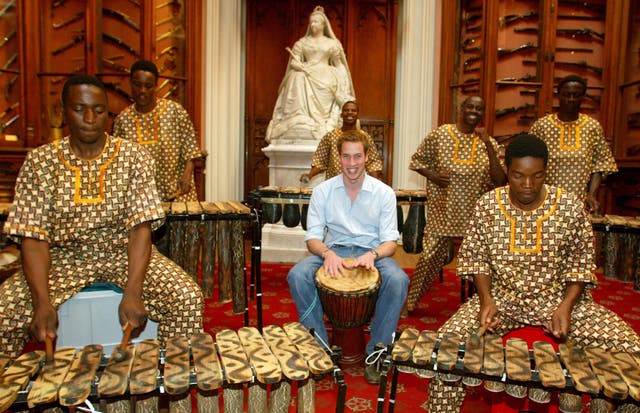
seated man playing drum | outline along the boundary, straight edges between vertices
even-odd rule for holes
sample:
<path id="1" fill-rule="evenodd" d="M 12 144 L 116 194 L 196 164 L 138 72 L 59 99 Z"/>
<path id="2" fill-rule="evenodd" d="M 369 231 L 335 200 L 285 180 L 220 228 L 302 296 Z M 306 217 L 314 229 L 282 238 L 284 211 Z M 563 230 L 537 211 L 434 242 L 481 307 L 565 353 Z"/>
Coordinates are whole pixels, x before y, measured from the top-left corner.
<path id="1" fill-rule="evenodd" d="M 406 295 L 409 278 L 393 258 L 398 237 L 395 193 L 389 186 L 367 174 L 365 168 L 369 147 L 361 133 L 343 133 L 337 143 L 340 156 L 342 173 L 322 183 L 314 189 L 310 202 L 307 223 L 306 241 L 308 250 L 313 254 L 294 266 L 289 273 L 288 278 L 291 293 L 297 308 L 300 322 L 308 328 L 313 328 L 322 340 L 329 342 L 323 319 L 323 312 L 314 279 L 317 270 L 322 266 L 326 275 L 332 277 L 343 277 L 348 266 L 344 258 L 355 258 L 354 267 L 377 268 L 382 278 L 374 316 L 371 325 L 371 338 L 365 349 L 370 355 L 377 343 L 390 344 L 392 339 Z M 381 379 L 373 363 L 365 369 L 365 377 L 369 383 L 376 384 Z"/>
<path id="2" fill-rule="evenodd" d="M 178 265 L 158 253 L 151 243 L 151 229 L 160 224 L 164 216 L 153 175 L 153 160 L 139 144 L 111 136 L 105 132 L 109 117 L 106 90 L 97 77 L 78 75 L 67 79 L 62 91 L 63 114 L 71 135 L 37 148 L 28 154 L 17 178 L 15 199 L 3 231 L 20 242 L 24 268 L 0 285 L 0 352 L 16 358 L 20 354 L 30 333 L 38 341 L 54 340 L 58 325 L 57 308 L 85 287 L 95 282 L 114 283 L 124 291 L 118 310 L 120 323 L 134 330 L 142 329 L 148 317 L 159 322 L 158 334 L 160 341 L 176 336 L 188 337 L 202 330 L 203 297 L 199 287 Z"/>
<path id="3" fill-rule="evenodd" d="M 547 146 L 539 137 L 529 134 L 520 134 L 513 138 L 506 151 L 508 185 L 489 192 L 482 196 L 477 203 L 459 253 L 457 272 L 460 277 L 473 280 L 478 293 L 462 306 L 438 331 L 440 336 L 448 332 L 458 333 L 465 341 L 471 333 L 486 325 L 490 331 L 502 336 L 513 330 L 528 325 L 539 326 L 558 339 L 565 339 L 580 347 L 593 346 L 627 352 L 640 352 L 640 339 L 637 333 L 617 315 L 593 301 L 589 290 L 596 286 L 593 231 L 581 200 L 559 188 L 545 184 L 548 156 Z M 466 392 L 459 382 L 449 383 L 439 380 L 431 380 L 428 412 L 459 412 Z M 578 395 L 563 393 L 560 397 L 560 411 L 581 411 L 581 399 Z M 607 405 L 604 399 L 594 399 L 591 403 L 592 411 L 599 405 Z M 545 390 L 531 388 L 529 392 L 532 399 L 537 400 L 532 393 Z"/>

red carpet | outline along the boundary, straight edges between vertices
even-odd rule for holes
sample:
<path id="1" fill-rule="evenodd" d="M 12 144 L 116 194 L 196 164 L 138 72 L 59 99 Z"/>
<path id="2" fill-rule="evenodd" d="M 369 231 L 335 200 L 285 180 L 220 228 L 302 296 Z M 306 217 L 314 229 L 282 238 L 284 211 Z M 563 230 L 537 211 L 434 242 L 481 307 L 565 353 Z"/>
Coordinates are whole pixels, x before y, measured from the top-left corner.
<path id="1" fill-rule="evenodd" d="M 421 330 L 428 329 L 436 330 L 449 317 L 455 312 L 460 302 L 460 283 L 453 271 L 449 270 L 445 272 L 444 283 L 436 282 L 413 314 L 406 318 L 400 320 L 399 330 L 411 327 Z M 272 324 L 280 325 L 297 319 L 295 308 L 288 291 L 286 275 L 291 265 L 281 264 L 262 264 L 263 298 L 263 319 L 265 325 Z M 640 331 L 640 292 L 633 291 L 633 285 L 610 280 L 600 277 L 600 284 L 593 294 L 596 301 L 615 311 L 632 325 L 636 331 Z M 504 394 L 493 395 L 478 387 L 479 390 L 468 392 L 462 412 L 500 412 L 517 411 L 525 408 L 537 412 L 557 412 L 555 395 L 550 405 L 538 405 L 532 402 L 520 401 Z M 361 365 L 344 370 L 347 385 L 346 412 L 366 412 L 375 411 L 378 387 L 366 384 L 363 375 L 364 366 Z M 406 412 L 412 409 L 426 410 L 428 380 L 419 378 L 414 375 L 401 373 L 399 377 L 395 412 Z M 242 316 L 232 314 L 230 303 L 220 304 L 215 297 L 208 300 L 205 311 L 205 331 L 213 335 L 222 328 L 238 329 L 243 326 Z M 336 385 L 328 378 L 318 383 L 316 397 L 316 412 L 335 412 Z M 250 316 L 252 325 L 256 325 L 255 303 L 252 303 Z M 295 399 L 289 411 L 295 412 Z M 525 329 L 524 334 L 532 333 Z"/>

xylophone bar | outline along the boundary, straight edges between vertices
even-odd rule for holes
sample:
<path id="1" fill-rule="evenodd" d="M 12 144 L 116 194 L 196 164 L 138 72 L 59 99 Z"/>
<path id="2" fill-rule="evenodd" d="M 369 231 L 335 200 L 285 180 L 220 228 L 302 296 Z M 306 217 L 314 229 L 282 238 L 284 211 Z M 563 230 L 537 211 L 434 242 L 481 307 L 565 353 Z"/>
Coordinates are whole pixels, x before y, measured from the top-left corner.
<path id="1" fill-rule="evenodd" d="M 399 339 L 387 348 L 381 376 L 380 393 L 383 397 L 389 372 L 394 365 L 390 407 L 395 403 L 395 388 L 399 372 L 414 372 L 420 376 L 432 378 L 438 374 L 443 381 L 458 381 L 461 377 L 478 379 L 475 384 L 496 382 L 550 390 L 555 389 L 576 393 L 588 393 L 595 396 L 606 397 L 626 403 L 640 404 L 640 359 L 628 353 L 606 351 L 599 348 L 568 348 L 563 343 L 559 347 L 559 356 L 549 343 L 541 341 L 535 342 L 532 349 L 528 349 L 525 341 L 520 339 L 508 339 L 505 349 L 499 336 L 487 335 L 465 343 L 456 334 L 450 334 L 437 339 L 434 331 L 424 331 L 408 328 L 403 331 Z M 378 399 L 378 411 L 382 411 L 385 402 L 384 397 Z M 471 386 L 474 380 L 462 381 Z"/>
<path id="2" fill-rule="evenodd" d="M 268 389 L 272 395 L 271 404 L 282 403 L 278 411 L 287 411 L 291 395 L 291 381 L 297 381 L 299 403 L 305 406 L 306 411 L 313 411 L 316 379 L 331 374 L 338 385 L 338 398 L 342 403 L 336 405 L 336 412 L 343 412 L 346 390 L 340 369 L 300 323 L 292 322 L 282 326 L 266 326 L 262 334 L 254 327 L 243 327 L 239 331 L 223 330 L 216 334 L 216 342 L 209 334 L 197 333 L 189 339 L 178 337 L 168 340 L 165 349 L 161 349 L 157 340 L 145 340 L 128 348 L 124 359 L 101 359 L 102 347 L 97 345 L 88 346 L 78 352 L 71 348 L 58 349 L 51 364 L 43 364 L 44 352 L 28 353 L 15 361 L 0 377 L 0 398 L 2 411 L 10 407 L 15 410 L 59 404 L 73 406 L 83 403 L 85 399 L 101 402 L 127 402 L 128 397 L 148 401 L 152 396 L 165 395 L 176 410 L 191 411 L 190 389 L 196 389 L 199 411 L 211 411 L 211 406 L 218 406 L 218 398 L 222 396 L 225 411 L 241 411 L 244 404 L 244 386 L 248 387 L 248 403 L 257 411 L 266 411 Z"/>

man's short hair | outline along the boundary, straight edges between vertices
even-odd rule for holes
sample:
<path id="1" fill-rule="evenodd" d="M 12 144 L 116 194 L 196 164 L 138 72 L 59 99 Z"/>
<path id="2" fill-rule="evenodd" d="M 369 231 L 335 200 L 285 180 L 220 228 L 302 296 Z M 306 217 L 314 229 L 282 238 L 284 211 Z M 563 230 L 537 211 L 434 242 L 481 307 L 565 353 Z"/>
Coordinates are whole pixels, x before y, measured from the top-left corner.
<path id="1" fill-rule="evenodd" d="M 587 86 L 587 79 L 584 78 L 578 75 L 573 74 L 564 77 L 558 82 L 557 89 L 558 93 L 559 93 L 562 87 L 567 83 L 571 82 L 575 82 L 581 84 L 584 88 L 586 92 Z"/>
<path id="2" fill-rule="evenodd" d="M 154 63 L 148 60 L 138 60 L 131 65 L 130 72 L 130 76 L 132 77 L 135 71 L 145 71 L 154 74 L 156 82 L 160 74 L 159 73 L 157 67 Z"/>
<path id="3" fill-rule="evenodd" d="M 61 96 L 63 106 L 65 105 L 68 98 L 69 88 L 76 85 L 92 85 L 97 87 L 101 89 L 106 98 L 107 95 L 106 90 L 104 84 L 97 78 L 93 76 L 85 74 L 79 74 L 71 77 L 64 83 Z"/>
<path id="4" fill-rule="evenodd" d="M 345 108 L 344 107 L 348 104 L 352 104 L 356 105 L 357 109 L 358 107 L 358 105 L 356 101 L 354 100 L 349 100 L 345 102 L 344 102 L 341 108 L 341 110 Z"/>
<path id="5" fill-rule="evenodd" d="M 337 149 L 338 149 L 338 153 L 342 153 L 342 146 L 344 142 L 358 142 L 362 143 L 364 149 L 364 153 L 368 155 L 369 149 L 369 143 L 367 138 L 364 132 L 360 130 L 356 129 L 355 130 L 351 130 L 344 132 L 342 132 L 336 143 Z"/>
<path id="6" fill-rule="evenodd" d="M 514 158 L 519 158 L 530 157 L 543 159 L 545 168 L 547 166 L 549 154 L 547 146 L 545 142 L 537 136 L 529 133 L 521 133 L 513 137 L 509 145 L 507 146 L 505 154 L 505 161 L 507 168 L 509 168 Z"/>

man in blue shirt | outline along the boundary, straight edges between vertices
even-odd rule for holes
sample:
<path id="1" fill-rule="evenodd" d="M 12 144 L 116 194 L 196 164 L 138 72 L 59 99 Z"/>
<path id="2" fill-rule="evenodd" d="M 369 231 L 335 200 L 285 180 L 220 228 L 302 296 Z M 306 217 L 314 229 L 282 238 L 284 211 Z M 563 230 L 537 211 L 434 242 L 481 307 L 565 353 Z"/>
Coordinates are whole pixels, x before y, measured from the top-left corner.
<path id="1" fill-rule="evenodd" d="M 343 258 L 351 257 L 355 259 L 355 266 L 371 269 L 377 268 L 381 276 L 381 283 L 374 316 L 371 325 L 371 336 L 366 348 L 367 354 L 371 354 L 376 343 L 390 344 L 397 325 L 401 309 L 405 300 L 409 281 L 408 277 L 392 257 L 395 252 L 399 235 L 397 228 L 395 193 L 388 185 L 366 174 L 368 144 L 361 134 L 344 133 L 337 142 L 343 172 L 314 188 L 308 211 L 306 241 L 308 250 L 313 254 L 303 260 L 291 269 L 288 276 L 290 291 L 296 305 L 300 322 L 309 328 L 314 328 L 318 335 L 328 343 L 328 338 L 323 319 L 323 311 L 314 281 L 316 271 L 322 266 L 327 276 L 335 278 L 344 276 L 344 270 L 348 267 Z M 370 384 L 379 383 L 379 375 L 373 363 L 365 369 L 365 377 Z"/>

